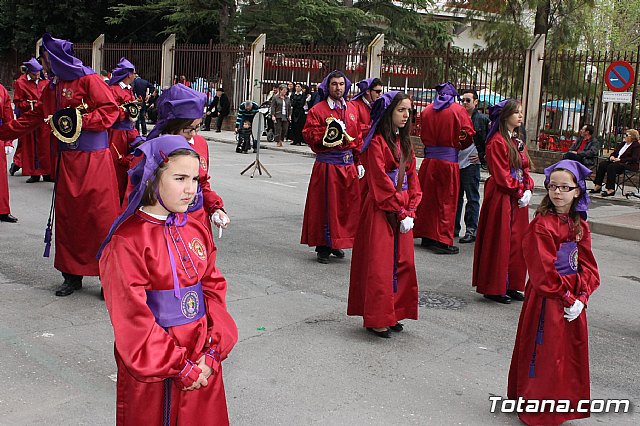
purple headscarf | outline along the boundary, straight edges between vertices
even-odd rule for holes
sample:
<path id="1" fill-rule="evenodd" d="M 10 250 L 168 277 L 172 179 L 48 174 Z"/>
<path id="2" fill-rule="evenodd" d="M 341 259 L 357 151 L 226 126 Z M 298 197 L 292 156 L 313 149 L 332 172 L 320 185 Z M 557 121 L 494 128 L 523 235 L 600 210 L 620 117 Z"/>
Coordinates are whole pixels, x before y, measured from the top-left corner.
<path id="1" fill-rule="evenodd" d="M 121 57 L 119 62 L 116 66 L 116 68 L 112 70 L 112 75 L 108 83 L 111 86 L 117 84 L 122 81 L 131 74 L 135 72 L 135 66 L 129 61 L 125 57 Z"/>
<path id="2" fill-rule="evenodd" d="M 447 108 L 460 97 L 455 87 L 448 80 L 447 82 L 436 86 L 436 88 L 438 95 L 433 103 L 433 109 L 437 111 Z"/>
<path id="3" fill-rule="evenodd" d="M 83 65 L 82 61 L 74 56 L 73 43 L 65 40 L 53 38 L 49 33 L 45 33 L 42 37 L 42 46 L 48 54 L 48 71 L 51 76 L 56 76 L 62 80 L 67 81 L 72 81 L 87 75 L 96 74 L 92 68 Z"/>
<path id="4" fill-rule="evenodd" d="M 385 112 L 389 107 L 398 93 L 401 93 L 398 91 L 390 91 L 383 94 L 373 103 L 371 111 L 371 122 L 369 131 L 366 137 L 365 136 L 361 152 L 365 151 L 370 143 Z"/>
<path id="5" fill-rule="evenodd" d="M 371 88 L 373 81 L 377 79 L 377 77 L 374 77 L 363 80 L 362 80 L 356 83 L 356 86 L 359 88 L 360 92 L 352 97 L 352 100 L 355 100 L 361 97 L 365 94 L 367 90 Z"/>
<path id="6" fill-rule="evenodd" d="M 142 160 L 133 168 L 128 172 L 131 183 L 134 187 L 128 198 L 128 205 L 121 215 L 117 217 L 111 227 L 107 236 L 101 245 L 97 255 L 98 260 L 99 259 L 105 247 L 120 224 L 124 222 L 129 216 L 133 215 L 140 206 L 141 202 L 147 183 L 152 181 L 155 172 L 161 164 L 166 161 L 168 156 L 173 152 L 179 149 L 186 149 L 194 151 L 193 147 L 189 144 L 183 136 L 175 135 L 163 135 L 152 140 L 148 140 L 137 148 L 134 152 L 134 156 L 143 156 Z"/>
<path id="7" fill-rule="evenodd" d="M 329 82 L 329 76 L 331 76 L 335 73 L 339 73 L 338 77 L 343 77 L 345 80 L 345 90 L 343 96 L 343 98 L 346 102 L 347 98 L 347 94 L 349 93 L 352 83 L 343 72 L 338 70 L 334 70 L 326 76 L 323 80 L 317 87 L 317 92 L 320 94 L 321 100 L 326 100 L 329 96 L 329 92 L 328 88 Z"/>
<path id="8" fill-rule="evenodd" d="M 575 209 L 583 219 L 587 220 L 587 215 L 588 205 L 590 201 L 586 189 L 586 179 L 592 174 L 591 170 L 577 161 L 569 160 L 562 160 L 544 169 L 545 179 L 544 184 L 546 188 L 549 183 L 551 173 L 556 169 L 565 169 L 575 177 L 578 186 L 581 194 L 576 205 Z"/>
<path id="9" fill-rule="evenodd" d="M 38 73 L 43 70 L 42 66 L 36 59 L 32 57 L 29 61 L 23 62 L 22 65 L 24 65 L 30 73 Z"/>
<path id="10" fill-rule="evenodd" d="M 159 135 L 170 121 L 177 118 L 190 119 L 194 119 L 202 118 L 207 95 L 203 93 L 198 92 L 180 83 L 178 83 L 163 91 L 157 101 L 158 120 L 155 126 L 147 137 L 147 140 L 153 139 Z"/>
<path id="11" fill-rule="evenodd" d="M 491 122 L 491 127 L 486 137 L 485 142 L 489 141 L 492 136 L 499 131 L 500 121 L 499 119 L 501 114 L 504 107 L 510 99 L 506 99 L 494 105 L 489 107 L 489 118 Z"/>

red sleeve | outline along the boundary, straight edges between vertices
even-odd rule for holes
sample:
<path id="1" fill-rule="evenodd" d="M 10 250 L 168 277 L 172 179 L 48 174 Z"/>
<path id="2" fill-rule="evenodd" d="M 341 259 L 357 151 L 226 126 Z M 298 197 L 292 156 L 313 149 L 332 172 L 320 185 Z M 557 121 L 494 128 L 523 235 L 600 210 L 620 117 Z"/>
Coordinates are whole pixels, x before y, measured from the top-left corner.
<path id="1" fill-rule="evenodd" d="M 193 141 L 198 144 L 198 152 L 201 157 L 201 161 L 205 159 L 206 169 L 200 166 L 199 182 L 201 187 L 204 200 L 203 201 L 203 206 L 205 210 L 209 215 L 213 214 L 216 210 L 224 208 L 224 204 L 222 199 L 215 191 L 211 189 L 210 182 L 210 178 L 208 171 L 210 167 L 208 145 L 204 139 L 199 136 L 195 136 L 196 140 Z"/>
<path id="2" fill-rule="evenodd" d="M 600 279 L 597 264 L 592 251 L 591 242 L 591 234 L 587 222 L 581 219 L 581 225 L 583 232 L 583 236 L 581 240 L 578 244 L 578 251 L 579 267 L 578 272 L 580 279 L 580 289 L 577 295 L 577 299 L 581 300 L 586 307 L 590 295 L 600 286 Z"/>
<path id="3" fill-rule="evenodd" d="M 27 101 L 29 97 L 26 91 L 24 90 L 22 81 L 21 77 L 15 81 L 13 85 L 14 89 L 14 93 L 13 100 L 15 105 L 21 112 L 30 110 L 31 108 Z"/>
<path id="4" fill-rule="evenodd" d="M 12 111 L 9 97 L 5 89 L 4 95 L 0 92 L 0 96 L 3 100 L 1 107 L 0 117 L 4 123 L 0 126 L 0 140 L 13 140 L 37 128 L 43 124 L 44 119 L 41 102 L 36 106 L 33 111 L 29 111 L 23 114 L 17 119 L 13 119 L 13 111 Z"/>
<path id="5" fill-rule="evenodd" d="M 510 195 L 516 198 L 521 198 L 524 191 L 524 185 L 519 183 L 517 179 L 511 176 L 510 171 L 508 148 L 504 140 L 500 134 L 496 134 L 488 142 L 486 148 L 486 158 L 491 175 L 494 179 L 498 189 L 502 192 Z"/>
<path id="6" fill-rule="evenodd" d="M 555 266 L 555 262 L 557 258 L 558 245 L 551 231 L 545 226 L 544 217 L 539 217 L 532 221 L 523 239 L 523 252 L 526 253 L 525 260 L 529 275 L 529 285 L 532 285 L 536 292 L 543 297 L 548 297 L 563 300 L 565 306 L 571 306 L 573 302 L 569 302 L 566 297 L 567 292 L 571 292 L 571 286 L 567 279 L 560 275 Z"/>
<path id="7" fill-rule="evenodd" d="M 415 211 L 420 203 L 422 196 L 421 188 L 417 173 L 416 172 L 416 160 L 415 153 L 412 154 L 411 162 L 406 164 L 406 171 L 408 186 L 409 200 L 408 211 L 408 215 L 415 218 Z"/>
<path id="8" fill-rule="evenodd" d="M 386 173 L 385 160 L 385 155 L 384 151 L 390 150 L 383 141 L 382 136 L 376 134 L 371 141 L 366 151 L 361 155 L 361 159 L 366 171 L 365 175 L 369 190 L 378 208 L 387 212 L 393 212 L 400 215 L 405 211 L 401 195 L 397 193 L 392 181 Z"/>
<path id="9" fill-rule="evenodd" d="M 143 381 L 151 377 L 175 378 L 179 374 L 189 374 L 191 367 L 186 354 L 186 348 L 177 345 L 175 340 L 158 324 L 146 303 L 145 286 L 149 283 L 148 268 L 141 254 L 123 237 L 115 234 L 107 246 L 100 260 L 101 279 L 107 308 L 113 325 L 116 349 L 130 373 L 137 379 Z"/>
<path id="10" fill-rule="evenodd" d="M 122 95 L 122 91 L 119 85 L 109 86 L 109 87 L 114 98 L 115 103 L 118 105 L 118 109 L 119 113 L 117 121 L 123 121 L 128 118 L 123 108 L 119 107 L 124 104 L 125 100 Z"/>
<path id="11" fill-rule="evenodd" d="M 112 127 L 118 118 L 120 110 L 114 99 L 110 89 L 104 82 L 100 76 L 95 74 L 80 78 L 80 84 L 85 85 L 85 92 L 90 94 L 89 99 L 83 99 L 89 107 L 90 112 L 83 116 L 83 129 L 94 131 L 103 131 Z"/>
<path id="12" fill-rule="evenodd" d="M 456 113 L 459 123 L 461 129 L 459 139 L 460 139 L 461 149 L 465 149 L 469 147 L 474 142 L 473 137 L 476 133 L 470 116 L 463 107 L 462 109 L 457 109 Z M 464 132 L 466 136 L 462 137 L 462 132 Z"/>
<path id="13" fill-rule="evenodd" d="M 305 125 L 302 132 L 304 141 L 309 145 L 313 152 L 320 152 L 327 149 L 322 145 L 322 141 L 326 128 L 326 121 L 320 117 L 319 113 L 320 109 L 316 107 L 322 104 L 318 104 L 309 111 Z"/>

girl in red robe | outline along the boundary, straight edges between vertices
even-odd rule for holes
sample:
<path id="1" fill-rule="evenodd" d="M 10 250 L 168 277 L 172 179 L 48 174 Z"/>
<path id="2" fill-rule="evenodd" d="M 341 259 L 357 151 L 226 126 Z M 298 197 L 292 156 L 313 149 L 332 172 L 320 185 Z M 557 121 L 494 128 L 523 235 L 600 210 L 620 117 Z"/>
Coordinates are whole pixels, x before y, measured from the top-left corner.
<path id="1" fill-rule="evenodd" d="M 592 173 L 588 168 L 573 160 L 563 160 L 545 169 L 547 194 L 536 211 L 536 216 L 528 227 L 523 243 L 529 275 L 525 299 L 521 312 L 509 374 L 508 399 L 569 400 L 571 412 L 561 413 L 546 412 L 538 413 L 522 412 L 518 414 L 521 420 L 528 425 L 558 425 L 568 420 L 589 417 L 589 412 L 578 412 L 578 400 L 590 400 L 590 390 L 587 322 L 585 309 L 590 295 L 596 290 L 600 283 L 597 267 L 591 248 L 591 237 L 586 218 L 588 203 L 585 179 Z"/>
<path id="2" fill-rule="evenodd" d="M 237 341 L 237 328 L 226 308 L 226 282 L 216 267 L 212 254 L 214 248 L 206 226 L 186 212 L 197 192 L 199 176 L 199 157 L 182 136 L 165 135 L 144 143 L 136 151 L 143 156 L 130 175 L 135 187 L 126 210 L 116 219 L 99 253 L 101 276 L 106 303 L 114 330 L 116 363 L 118 368 L 116 418 L 117 425 L 161 424 L 166 425 L 228 425 L 228 417 L 221 365 Z"/>
<path id="3" fill-rule="evenodd" d="M 526 275 L 526 268 L 522 246 L 522 238 L 529 222 L 528 207 L 534 183 L 529 174 L 530 161 L 525 145 L 517 136 L 517 129 L 522 123 L 522 108 L 518 101 L 509 99 L 490 107 L 490 117 L 493 124 L 487 136 L 486 155 L 490 176 L 485 183 L 484 197 L 479 220 L 474 256 L 472 285 L 486 298 L 502 303 L 508 304 L 513 299 L 522 301 Z"/>
<path id="4" fill-rule="evenodd" d="M 367 182 L 368 190 L 363 201 L 358 230 L 356 234 L 352 260 L 347 315 L 363 316 L 366 329 L 379 337 L 390 338 L 390 330 L 401 331 L 404 327 L 399 321 L 403 319 L 417 319 L 418 301 L 418 287 L 414 260 L 413 223 L 416 208 L 420 202 L 422 195 L 416 172 L 416 161 L 410 138 L 410 126 L 408 122 L 411 111 L 410 97 L 400 92 L 392 91 L 385 94 L 374 103 L 371 114 L 372 126 L 365 140 L 360 158 L 366 170 L 365 178 Z"/>
<path id="5" fill-rule="evenodd" d="M 7 169 L 7 157 L 13 150 L 12 140 L 0 140 L 0 222 L 5 222 L 14 223 L 18 220 L 10 212 L 8 178 L 6 171 Z M 10 123 L 13 119 L 13 112 L 11 108 L 11 101 L 6 89 L 0 83 L 0 127 L 4 123 Z"/>

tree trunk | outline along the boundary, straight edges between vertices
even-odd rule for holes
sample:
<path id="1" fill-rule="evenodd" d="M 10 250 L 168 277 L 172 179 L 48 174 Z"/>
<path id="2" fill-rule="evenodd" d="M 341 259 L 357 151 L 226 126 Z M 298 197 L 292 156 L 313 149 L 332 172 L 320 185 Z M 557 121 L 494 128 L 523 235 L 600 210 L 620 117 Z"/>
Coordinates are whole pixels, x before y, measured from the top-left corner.
<path id="1" fill-rule="evenodd" d="M 550 0 L 539 0 L 536 10 L 535 20 L 534 35 L 538 34 L 542 34 L 547 35 L 549 30 L 549 16 L 551 7 Z"/>
<path id="2" fill-rule="evenodd" d="M 219 62 L 221 67 L 219 71 L 220 79 L 218 85 L 223 87 L 231 103 L 231 110 L 235 109 L 234 100 L 234 96 L 235 88 L 233 82 L 233 78 L 234 64 L 232 59 L 235 59 L 235 55 L 225 52 L 220 52 L 221 57 Z M 227 44 L 229 40 L 230 7 L 233 8 L 230 1 L 223 1 L 221 4 L 219 16 L 219 43 L 223 44 Z"/>

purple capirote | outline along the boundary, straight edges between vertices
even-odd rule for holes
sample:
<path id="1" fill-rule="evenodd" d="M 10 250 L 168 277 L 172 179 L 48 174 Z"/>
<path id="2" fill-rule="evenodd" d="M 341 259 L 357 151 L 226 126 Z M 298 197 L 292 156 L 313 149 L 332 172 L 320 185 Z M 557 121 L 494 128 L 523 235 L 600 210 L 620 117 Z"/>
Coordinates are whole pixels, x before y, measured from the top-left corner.
<path id="1" fill-rule="evenodd" d="M 171 120 L 178 118 L 189 119 L 197 119 L 203 117 L 206 100 L 206 94 L 194 90 L 180 83 L 178 83 L 163 91 L 157 101 L 158 120 L 151 132 L 147 135 L 147 140 L 157 137 Z"/>
<path id="2" fill-rule="evenodd" d="M 379 124 L 385 112 L 389 107 L 397 95 L 402 92 L 396 91 L 389 91 L 381 95 L 374 103 L 373 103 L 370 116 L 371 116 L 371 125 L 368 133 L 364 139 L 363 145 L 360 152 L 364 152 L 367 148 L 376 131 Z"/>
<path id="3" fill-rule="evenodd" d="M 567 171 L 573 175 L 576 181 L 581 193 L 575 208 L 575 209 L 585 221 L 587 218 L 588 205 L 590 201 L 586 188 L 586 179 L 592 174 L 591 170 L 579 162 L 572 160 L 564 159 L 544 169 L 545 179 L 544 184 L 546 188 L 549 182 L 551 173 L 557 169 L 562 169 Z"/>
<path id="4" fill-rule="evenodd" d="M 30 73 L 39 73 L 43 68 L 41 64 L 36 59 L 32 57 L 29 61 L 23 62 L 22 65 L 24 65 Z"/>
<path id="5" fill-rule="evenodd" d="M 365 94 L 368 89 L 370 89 L 373 82 L 378 77 L 374 77 L 366 79 L 360 81 L 355 84 L 359 88 L 360 92 L 353 96 L 351 100 L 355 100 L 361 97 Z"/>
<path id="6" fill-rule="evenodd" d="M 121 57 L 119 62 L 116 66 L 112 71 L 112 75 L 108 83 L 111 86 L 117 84 L 125 79 L 126 77 L 135 72 L 135 66 L 129 61 L 125 57 Z"/>
<path id="7" fill-rule="evenodd" d="M 351 81 L 347 77 L 343 72 L 338 70 L 334 70 L 325 77 L 321 83 L 317 86 L 317 90 L 320 95 L 322 100 L 326 100 L 329 96 L 329 92 L 328 88 L 329 84 L 329 77 L 337 73 L 339 74 L 339 77 L 343 77 L 345 80 L 345 90 L 342 98 L 346 101 L 347 100 L 347 96 L 349 92 L 352 85 Z"/>
<path id="8" fill-rule="evenodd" d="M 74 56 L 73 43 L 68 41 L 52 37 L 49 33 L 45 33 L 42 37 L 42 47 L 48 54 L 48 59 L 42 59 L 47 61 L 49 76 L 56 76 L 60 79 L 66 81 L 72 81 L 87 75 L 95 74 L 95 71 L 90 67 L 84 65 L 81 60 Z"/>
<path id="9" fill-rule="evenodd" d="M 433 103 L 433 109 L 437 111 L 447 108 L 460 97 L 454 85 L 448 81 L 444 83 L 436 86 L 436 88 L 438 95 Z"/>

